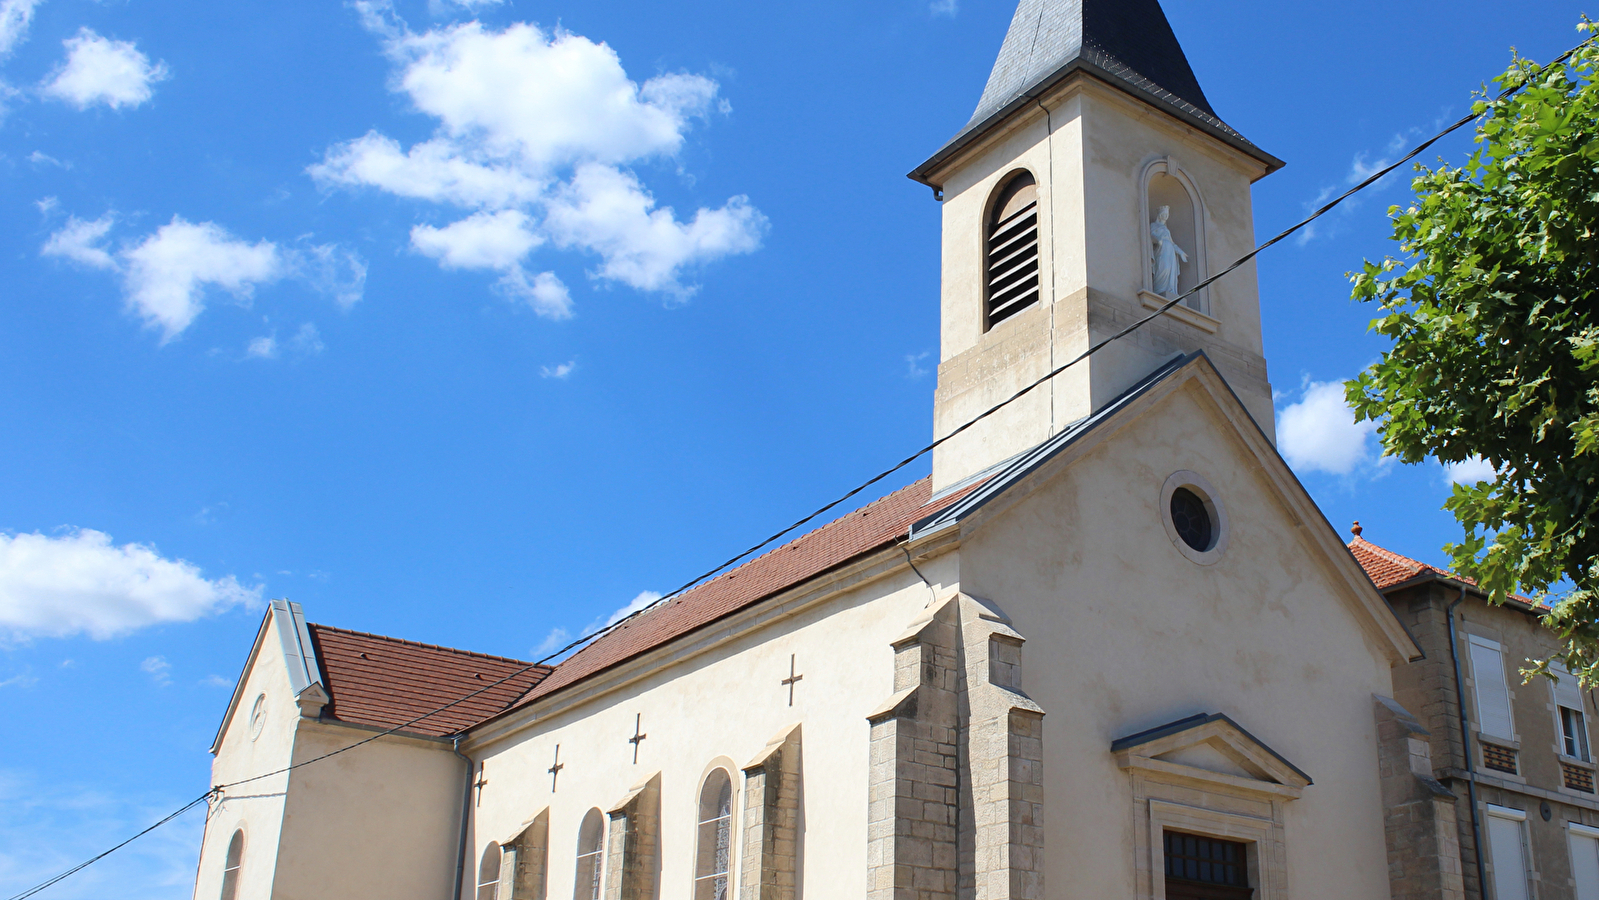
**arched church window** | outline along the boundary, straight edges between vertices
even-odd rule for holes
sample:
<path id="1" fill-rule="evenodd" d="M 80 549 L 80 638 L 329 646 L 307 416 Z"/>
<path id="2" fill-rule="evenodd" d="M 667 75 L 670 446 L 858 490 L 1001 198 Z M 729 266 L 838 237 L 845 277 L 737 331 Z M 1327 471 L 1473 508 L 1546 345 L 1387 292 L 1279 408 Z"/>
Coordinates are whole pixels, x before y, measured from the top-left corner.
<path id="1" fill-rule="evenodd" d="M 1205 247 L 1202 209 L 1189 179 L 1169 158 L 1150 165 L 1145 182 L 1147 255 L 1146 288 L 1152 293 L 1169 300 L 1190 292 L 1205 276 Z M 1201 312 L 1208 312 L 1202 291 L 1184 299 L 1183 305 Z"/>
<path id="2" fill-rule="evenodd" d="M 236 830 L 231 838 L 226 852 L 222 883 L 221 900 L 233 900 L 237 897 L 244 849 L 244 836 L 242 830 Z"/>
<path id="3" fill-rule="evenodd" d="M 478 878 L 477 900 L 497 900 L 502 855 L 499 843 L 491 842 L 485 849 L 481 860 Z"/>
<path id="4" fill-rule="evenodd" d="M 1040 296 L 1038 245 L 1038 194 L 1036 180 L 1026 171 L 1015 174 L 1000 186 L 992 202 L 985 229 L 985 261 L 986 327 L 990 327 L 1032 305 Z"/>
<path id="5" fill-rule="evenodd" d="M 585 816 L 580 827 L 577 854 L 577 869 L 574 892 L 574 900 L 601 900 L 603 833 L 603 815 L 599 809 L 593 808 Z"/>
<path id="6" fill-rule="evenodd" d="M 729 882 L 732 853 L 732 785 L 727 770 L 716 767 L 707 777 L 701 791 L 699 806 L 694 900 L 726 900 L 729 896 Z"/>

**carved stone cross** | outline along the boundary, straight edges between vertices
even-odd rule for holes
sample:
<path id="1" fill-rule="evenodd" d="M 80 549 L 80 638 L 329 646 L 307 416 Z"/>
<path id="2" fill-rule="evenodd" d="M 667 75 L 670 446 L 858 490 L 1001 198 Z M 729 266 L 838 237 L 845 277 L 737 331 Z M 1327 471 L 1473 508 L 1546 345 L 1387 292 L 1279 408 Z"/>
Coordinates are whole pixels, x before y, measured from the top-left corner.
<path id="1" fill-rule="evenodd" d="M 481 800 L 483 788 L 488 782 L 484 776 L 484 771 L 485 763 L 480 763 L 478 777 L 474 785 L 477 791 L 477 796 L 476 805 L 481 806 Z"/>
<path id="2" fill-rule="evenodd" d="M 633 761 L 636 765 L 638 758 L 639 744 L 649 736 L 641 732 L 640 728 L 641 718 L 641 714 L 636 714 L 635 731 L 634 736 L 627 741 L 633 745 Z"/>
<path id="3" fill-rule="evenodd" d="M 789 689 L 788 705 L 792 708 L 794 695 L 794 686 L 798 681 L 803 679 L 804 675 L 796 674 L 796 667 L 795 655 L 791 653 L 791 669 L 789 677 L 783 679 L 780 683 Z"/>
<path id="4" fill-rule="evenodd" d="M 564 764 L 559 763 L 559 752 L 560 746 L 558 743 L 555 748 L 554 761 L 548 772 L 552 775 L 552 793 L 556 792 L 559 772 L 564 768 Z"/>

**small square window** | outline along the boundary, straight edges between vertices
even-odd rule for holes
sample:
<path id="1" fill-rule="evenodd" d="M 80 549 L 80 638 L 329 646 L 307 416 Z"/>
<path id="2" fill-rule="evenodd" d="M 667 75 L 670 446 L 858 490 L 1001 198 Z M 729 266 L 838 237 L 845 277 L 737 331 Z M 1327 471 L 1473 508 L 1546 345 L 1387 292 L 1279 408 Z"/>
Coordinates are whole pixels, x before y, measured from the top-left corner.
<path id="1" fill-rule="evenodd" d="M 1165 882 L 1167 900 L 1249 900 L 1253 892 L 1247 882 L 1247 844 L 1168 830 L 1164 832 Z"/>

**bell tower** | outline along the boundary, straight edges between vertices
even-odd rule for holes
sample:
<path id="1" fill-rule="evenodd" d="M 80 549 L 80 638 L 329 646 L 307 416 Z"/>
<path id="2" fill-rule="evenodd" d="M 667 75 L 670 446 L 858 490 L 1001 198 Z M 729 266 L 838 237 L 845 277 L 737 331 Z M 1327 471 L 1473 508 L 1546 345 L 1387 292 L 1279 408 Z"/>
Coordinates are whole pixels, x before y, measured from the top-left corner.
<path id="1" fill-rule="evenodd" d="M 935 436 L 943 436 L 1246 253 L 1255 246 L 1250 185 L 1284 165 L 1221 121 L 1205 97 L 1157 0 L 1021 0 L 976 111 L 964 129 L 909 176 L 933 188 L 942 205 L 941 351 L 935 406 Z M 1112 400 L 1177 353 L 1205 350 L 1268 437 L 1275 439 L 1271 393 L 1263 355 L 1256 269 L 1251 261 L 1152 322 L 1056 377 L 934 451 L 934 490 L 955 485 L 1051 437 Z"/>

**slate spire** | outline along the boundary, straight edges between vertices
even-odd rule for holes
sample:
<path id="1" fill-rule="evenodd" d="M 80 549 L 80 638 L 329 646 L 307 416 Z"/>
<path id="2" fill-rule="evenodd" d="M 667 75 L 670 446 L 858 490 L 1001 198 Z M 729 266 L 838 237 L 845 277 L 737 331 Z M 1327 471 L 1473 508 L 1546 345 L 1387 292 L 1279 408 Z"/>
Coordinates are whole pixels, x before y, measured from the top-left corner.
<path id="1" fill-rule="evenodd" d="M 926 175 L 944 159 L 981 136 L 1076 71 L 1085 72 L 1215 136 L 1265 163 L 1269 172 L 1281 167 L 1282 162 L 1254 145 L 1218 117 L 1201 88 L 1158 0 L 1021 0 L 973 117 L 949 143 L 909 176 L 928 184 Z"/>
<path id="2" fill-rule="evenodd" d="M 1123 79 L 1160 99 L 1191 107 L 1215 119 L 1213 112 L 1157 0 L 1021 0 L 972 121 L 978 123 L 1079 58 Z"/>

